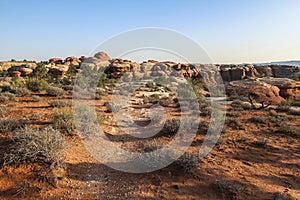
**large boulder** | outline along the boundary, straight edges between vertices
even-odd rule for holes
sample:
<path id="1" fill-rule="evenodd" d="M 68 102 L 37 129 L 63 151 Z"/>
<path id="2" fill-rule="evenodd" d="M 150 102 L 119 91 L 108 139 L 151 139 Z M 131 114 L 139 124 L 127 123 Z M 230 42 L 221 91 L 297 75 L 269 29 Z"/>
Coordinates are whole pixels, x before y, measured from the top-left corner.
<path id="1" fill-rule="evenodd" d="M 81 59 L 73 56 L 69 57 L 68 56 L 65 60 L 64 64 L 66 65 L 70 65 L 79 66 L 81 62 Z"/>
<path id="2" fill-rule="evenodd" d="M 50 58 L 49 61 L 50 64 L 63 64 L 63 60 L 60 58 Z"/>
<path id="3" fill-rule="evenodd" d="M 275 104 L 279 103 L 284 100 L 280 95 L 280 89 L 276 86 L 263 82 L 258 79 L 244 79 L 246 80 L 233 81 L 229 83 L 226 87 L 226 91 L 228 95 L 237 95 L 246 99 L 252 100 L 259 103 L 270 104 Z"/>
<path id="4" fill-rule="evenodd" d="M 259 80 L 262 82 L 264 82 L 275 86 L 279 88 L 280 90 L 280 96 L 287 99 L 300 99 L 300 82 L 295 81 L 291 79 L 285 78 L 260 78 Z"/>
<path id="5" fill-rule="evenodd" d="M 67 73 L 69 69 L 69 66 L 67 65 L 49 65 L 47 66 L 49 70 L 48 72 L 55 76 L 55 77 L 60 78 L 64 78 Z"/>
<path id="6" fill-rule="evenodd" d="M 33 71 L 34 70 L 26 67 L 22 67 L 18 70 L 20 71 L 22 76 L 30 76 L 28 75 L 32 74 Z"/>

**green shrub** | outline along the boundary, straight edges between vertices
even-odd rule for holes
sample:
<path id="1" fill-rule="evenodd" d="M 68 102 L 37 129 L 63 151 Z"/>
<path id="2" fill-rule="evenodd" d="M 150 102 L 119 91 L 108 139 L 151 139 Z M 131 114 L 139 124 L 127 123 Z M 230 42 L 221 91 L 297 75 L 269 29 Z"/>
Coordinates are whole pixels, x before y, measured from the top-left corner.
<path id="1" fill-rule="evenodd" d="M 73 115 L 70 108 L 65 108 L 60 110 L 58 109 L 54 110 L 53 126 L 57 129 L 62 131 L 66 131 L 68 134 L 72 135 L 72 131 L 74 130 L 75 126 L 74 127 Z"/>
<path id="2" fill-rule="evenodd" d="M 14 144 L 9 151 L 4 157 L 4 165 L 15 165 L 21 164 L 25 162 L 32 162 L 45 164 L 50 167 L 60 167 L 64 165 L 64 150 L 66 146 L 65 140 L 61 134 L 56 130 L 50 127 L 43 129 L 35 129 L 27 127 L 19 130 L 14 133 Z"/>
<path id="3" fill-rule="evenodd" d="M 281 101 L 277 106 L 277 109 L 280 111 L 289 111 L 291 106 L 291 101 L 289 100 L 285 100 Z"/>
<path id="4" fill-rule="evenodd" d="M 43 79 L 31 78 L 27 80 L 26 83 L 27 88 L 32 91 L 39 92 L 46 89 L 48 85 L 47 81 Z"/>

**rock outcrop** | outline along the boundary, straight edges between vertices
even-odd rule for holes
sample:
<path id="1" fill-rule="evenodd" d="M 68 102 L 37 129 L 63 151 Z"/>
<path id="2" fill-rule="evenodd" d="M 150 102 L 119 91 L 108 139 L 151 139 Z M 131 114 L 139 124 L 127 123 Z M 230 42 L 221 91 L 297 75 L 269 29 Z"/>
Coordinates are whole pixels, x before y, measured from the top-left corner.
<path id="1" fill-rule="evenodd" d="M 264 82 L 271 85 L 278 87 L 280 90 L 279 95 L 280 93 L 280 96 L 286 99 L 300 99 L 300 82 L 295 81 L 287 78 L 260 78 L 259 81 Z"/>
<path id="2" fill-rule="evenodd" d="M 229 83 L 226 87 L 226 90 L 227 94 L 232 95 L 237 95 L 241 97 L 247 98 L 251 98 L 257 102 L 260 103 L 271 104 L 275 104 L 279 103 L 284 100 L 280 95 L 280 89 L 276 86 L 263 82 L 258 79 L 244 79 L 246 80 L 233 81 Z"/>

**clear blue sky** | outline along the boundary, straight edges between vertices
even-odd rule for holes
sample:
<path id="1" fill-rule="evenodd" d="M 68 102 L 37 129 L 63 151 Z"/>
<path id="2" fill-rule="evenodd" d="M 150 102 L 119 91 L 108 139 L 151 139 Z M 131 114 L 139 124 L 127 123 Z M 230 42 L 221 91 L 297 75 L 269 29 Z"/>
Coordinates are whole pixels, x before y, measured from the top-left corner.
<path id="1" fill-rule="evenodd" d="M 300 0 L 180 0 L 102 0 L 87 1 L 49 0 L 18 0 L 0 0 L 0 60 L 20 59 L 37 60 L 47 60 L 51 57 L 59 57 L 87 55 L 100 43 L 112 36 L 131 29 L 143 27 L 159 27 L 171 29 L 178 31 L 193 39 L 203 47 L 215 62 L 226 63 L 258 62 L 288 60 L 300 60 Z"/>

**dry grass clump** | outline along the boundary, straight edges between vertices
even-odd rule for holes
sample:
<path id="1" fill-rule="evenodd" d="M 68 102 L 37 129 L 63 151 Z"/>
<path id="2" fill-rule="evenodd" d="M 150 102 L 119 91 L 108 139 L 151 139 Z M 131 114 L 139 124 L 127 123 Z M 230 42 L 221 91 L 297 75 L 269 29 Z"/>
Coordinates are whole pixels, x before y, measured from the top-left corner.
<path id="1" fill-rule="evenodd" d="M 286 193 L 275 192 L 273 195 L 273 200 L 295 200 L 290 194 Z"/>
<path id="2" fill-rule="evenodd" d="M 6 132 L 13 131 L 23 126 L 23 124 L 20 120 L 7 118 L 1 118 L 0 121 L 0 133 L 4 133 Z"/>
<path id="3" fill-rule="evenodd" d="M 59 108 L 64 107 L 68 107 L 72 106 L 72 102 L 67 100 L 52 100 L 48 102 L 51 107 L 55 107 Z"/>
<path id="4" fill-rule="evenodd" d="M 37 95 L 32 95 L 32 100 L 33 102 L 37 102 L 41 101 L 41 97 Z"/>
<path id="5" fill-rule="evenodd" d="M 290 136 L 296 136 L 300 135 L 300 133 L 292 126 L 284 122 L 283 122 L 279 124 L 279 129 L 276 131 L 279 133 Z"/>
<path id="6" fill-rule="evenodd" d="M 245 199 L 246 190 L 247 190 L 246 186 L 240 183 L 231 181 L 226 181 L 219 177 L 216 180 L 215 185 L 222 195 L 224 199 L 239 200 Z"/>
<path id="7" fill-rule="evenodd" d="M 0 106 L 0 117 L 4 117 L 5 115 L 11 108 L 7 106 Z"/>
<path id="8" fill-rule="evenodd" d="M 65 95 L 65 91 L 61 88 L 52 86 L 50 86 L 46 89 L 46 93 L 50 96 L 63 97 Z"/>
<path id="9" fill-rule="evenodd" d="M 173 163 L 180 167 L 185 173 L 189 173 L 194 172 L 198 169 L 200 162 L 200 161 L 197 155 L 192 153 L 186 153 L 178 159 Z"/>
<path id="10" fill-rule="evenodd" d="M 15 92 L 16 96 L 21 97 L 30 95 L 31 91 L 30 93 L 30 89 L 29 91 L 26 87 L 18 87 L 20 88 L 16 88 L 14 94 Z"/>
<path id="11" fill-rule="evenodd" d="M 8 92 L 3 92 L 5 93 L 1 93 L 0 96 L 0 102 L 5 103 L 11 101 L 16 101 L 16 95 L 12 93 Z"/>
<path id="12" fill-rule="evenodd" d="M 26 127 L 15 132 L 13 137 L 14 143 L 4 157 L 4 165 L 16 165 L 21 164 L 27 162 L 32 162 L 46 165 L 52 168 L 55 167 L 62 167 L 64 164 L 64 150 L 66 146 L 66 142 L 60 132 L 50 127 L 42 129 L 37 129 Z"/>

